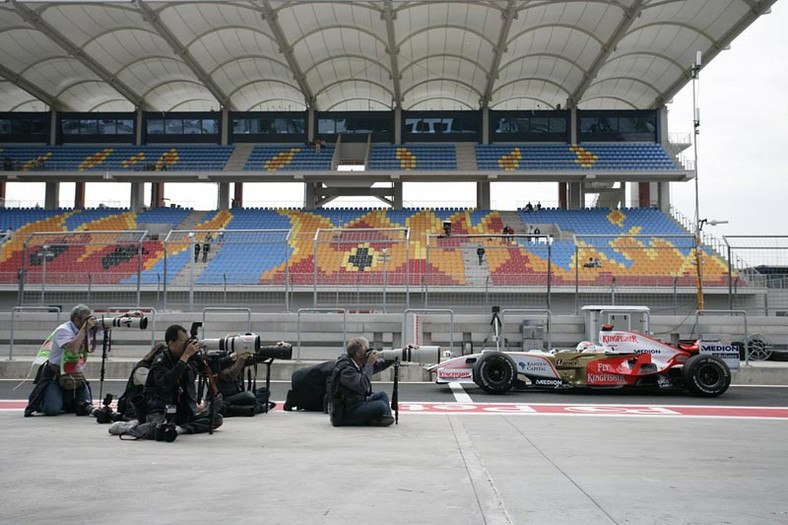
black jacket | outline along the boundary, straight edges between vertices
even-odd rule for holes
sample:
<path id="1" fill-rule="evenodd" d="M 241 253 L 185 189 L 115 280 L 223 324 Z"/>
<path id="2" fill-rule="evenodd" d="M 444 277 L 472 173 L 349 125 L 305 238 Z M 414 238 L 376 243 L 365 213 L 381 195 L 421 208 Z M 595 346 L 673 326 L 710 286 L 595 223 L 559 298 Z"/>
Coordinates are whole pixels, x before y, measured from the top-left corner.
<path id="1" fill-rule="evenodd" d="M 394 361 L 378 361 L 372 365 L 366 363 L 361 369 L 347 354 L 343 354 L 337 360 L 335 366 L 335 373 L 339 380 L 338 388 L 344 401 L 345 405 L 356 403 L 365 400 L 367 396 L 372 393 L 371 386 L 372 375 L 389 367 Z"/>
<path id="2" fill-rule="evenodd" d="M 195 417 L 197 408 L 197 395 L 195 381 L 198 375 L 196 364 L 192 361 L 185 363 L 172 354 L 169 350 L 165 350 L 154 360 L 145 385 L 145 397 L 148 416 L 154 413 L 165 413 L 167 405 L 177 405 L 176 422 L 179 424 L 187 422 Z"/>

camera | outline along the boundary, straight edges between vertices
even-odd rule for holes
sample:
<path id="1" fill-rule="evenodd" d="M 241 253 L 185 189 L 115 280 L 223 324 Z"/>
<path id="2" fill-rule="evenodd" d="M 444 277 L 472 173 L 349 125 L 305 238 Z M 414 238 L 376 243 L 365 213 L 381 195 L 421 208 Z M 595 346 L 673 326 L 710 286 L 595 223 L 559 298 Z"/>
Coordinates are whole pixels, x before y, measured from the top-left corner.
<path id="1" fill-rule="evenodd" d="M 440 346 L 413 346 L 409 345 L 401 349 L 383 350 L 378 350 L 378 358 L 388 361 L 410 362 L 424 364 L 433 364 L 441 362 Z M 367 354 L 371 353 L 374 349 L 370 349 Z"/>
<path id="2" fill-rule="evenodd" d="M 102 403 L 102 407 L 97 409 L 93 409 L 92 413 L 96 418 L 97 423 L 102 424 L 106 424 L 120 420 L 120 415 L 115 413 L 111 408 L 111 404 L 113 399 L 113 395 L 108 393 L 105 397 Z"/>
<path id="3" fill-rule="evenodd" d="M 279 359 L 290 360 L 292 357 L 292 345 L 287 343 L 283 344 L 262 346 L 259 334 L 248 333 L 242 335 L 230 336 L 222 338 L 200 340 L 196 343 L 206 350 L 216 350 L 228 354 L 233 352 L 237 353 L 246 352 L 252 353 L 252 358 L 247 361 L 248 365 L 263 361 L 267 359 Z"/>
<path id="4" fill-rule="evenodd" d="M 176 426 L 173 420 L 177 410 L 175 405 L 166 405 L 166 421 L 155 426 L 154 433 L 154 437 L 155 441 L 172 442 L 177 438 L 178 434 Z"/>
<path id="5" fill-rule="evenodd" d="M 147 329 L 148 321 L 148 317 L 131 317 L 125 316 L 116 318 L 106 317 L 96 318 L 96 325 L 108 329 L 115 328 L 132 329 L 136 328 L 142 330 Z"/>

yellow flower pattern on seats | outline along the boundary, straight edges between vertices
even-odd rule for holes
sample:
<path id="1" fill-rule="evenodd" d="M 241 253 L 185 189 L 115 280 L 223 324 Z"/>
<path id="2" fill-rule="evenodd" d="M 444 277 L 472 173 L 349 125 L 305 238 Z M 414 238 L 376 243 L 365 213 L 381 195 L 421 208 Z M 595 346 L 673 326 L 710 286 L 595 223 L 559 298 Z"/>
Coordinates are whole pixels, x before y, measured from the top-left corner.
<path id="1" fill-rule="evenodd" d="M 520 167 L 519 161 L 522 159 L 522 155 L 521 151 L 519 147 L 515 147 L 510 153 L 502 156 L 498 160 L 498 166 L 503 169 L 507 171 L 513 171 Z"/>
<path id="2" fill-rule="evenodd" d="M 598 156 L 585 149 L 581 147 L 574 144 L 569 147 L 569 151 L 574 152 L 577 157 L 574 162 L 581 165 L 584 168 L 590 168 L 599 158 Z"/>
<path id="3" fill-rule="evenodd" d="M 400 160 L 400 167 L 406 170 L 410 170 L 415 168 L 417 163 L 417 157 L 406 148 L 404 147 L 396 147 L 395 159 Z"/>
<path id="4" fill-rule="evenodd" d="M 269 160 L 264 163 L 264 168 L 268 171 L 274 171 L 279 170 L 290 164 L 292 161 L 294 156 L 302 150 L 299 148 L 292 148 L 288 151 L 279 153 Z"/>
<path id="5" fill-rule="evenodd" d="M 94 167 L 103 163 L 106 159 L 114 150 L 113 148 L 107 148 L 103 150 L 87 157 L 79 164 L 78 169 L 79 171 L 83 171 L 86 169 L 90 169 Z"/>

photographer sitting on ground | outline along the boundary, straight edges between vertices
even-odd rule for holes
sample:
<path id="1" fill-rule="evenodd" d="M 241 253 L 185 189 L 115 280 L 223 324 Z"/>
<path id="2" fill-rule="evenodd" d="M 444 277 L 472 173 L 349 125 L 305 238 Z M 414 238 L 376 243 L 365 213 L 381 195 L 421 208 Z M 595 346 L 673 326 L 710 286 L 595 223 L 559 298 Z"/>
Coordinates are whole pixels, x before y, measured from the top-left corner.
<path id="1" fill-rule="evenodd" d="M 174 421 L 178 434 L 186 433 L 190 434 L 207 432 L 212 428 L 219 428 L 222 423 L 222 416 L 217 412 L 214 417 L 212 426 L 207 407 L 198 412 L 195 381 L 199 373 L 196 362 L 191 358 L 200 352 L 195 341 L 191 340 L 185 328 L 179 325 L 172 325 L 165 331 L 165 343 L 167 347 L 154 360 L 147 378 L 144 389 L 146 412 L 145 423 L 135 426 L 127 422 L 120 422 L 112 425 L 109 430 L 110 434 L 130 434 L 137 437 L 153 438 L 155 427 L 167 421 L 167 405 L 176 406 Z"/>
<path id="2" fill-rule="evenodd" d="M 118 400 L 118 413 L 126 420 L 130 420 L 145 421 L 145 408 L 144 387 L 152 364 L 154 360 L 167 346 L 163 343 L 157 343 L 134 367 L 128 379 L 124 393 Z"/>
<path id="3" fill-rule="evenodd" d="M 217 379 L 217 385 L 223 399 L 221 414 L 226 417 L 241 416 L 253 416 L 274 407 L 274 403 L 268 403 L 267 390 L 263 387 L 254 392 L 244 389 L 243 376 L 243 370 L 247 365 L 252 364 L 253 354 L 247 351 L 243 351 L 238 353 L 234 352 L 225 357 L 212 359 L 210 363 L 212 368 L 218 370 Z M 265 403 L 269 404 L 266 408 Z"/>
<path id="4" fill-rule="evenodd" d="M 389 398 L 384 391 L 372 393 L 371 382 L 373 374 L 381 371 L 391 365 L 393 361 L 378 361 L 378 352 L 370 349 L 369 342 L 364 336 L 348 340 L 347 352 L 338 358 L 331 376 L 329 390 L 329 412 L 332 426 L 359 426 L 363 425 L 386 426 L 393 424 L 395 420 L 391 413 Z"/>
<path id="5" fill-rule="evenodd" d="M 95 350 L 97 340 L 103 333 L 103 328 L 97 325 L 97 321 L 89 307 L 83 304 L 77 304 L 71 311 L 70 320 L 57 327 L 47 339 L 39 352 L 38 357 L 48 359 L 38 370 L 34 383 L 35 387 L 29 398 L 29 402 L 24 412 L 25 417 L 31 416 L 36 412 L 40 411 L 49 416 L 58 415 L 62 411 L 74 413 L 78 415 L 88 415 L 92 408 L 92 393 L 83 372 L 88 355 Z M 129 316 L 141 316 L 141 312 L 128 312 L 112 319 Z"/>

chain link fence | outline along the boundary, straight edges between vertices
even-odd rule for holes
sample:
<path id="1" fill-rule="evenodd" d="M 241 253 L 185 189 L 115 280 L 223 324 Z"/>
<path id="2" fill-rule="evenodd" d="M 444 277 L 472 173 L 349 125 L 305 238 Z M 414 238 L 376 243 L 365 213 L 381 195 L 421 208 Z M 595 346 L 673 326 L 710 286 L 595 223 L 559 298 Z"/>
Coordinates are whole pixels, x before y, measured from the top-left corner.
<path id="1" fill-rule="evenodd" d="M 732 277 L 728 284 L 729 309 L 744 309 L 760 315 L 777 315 L 788 316 L 788 236 L 724 236 L 723 239 L 728 252 L 729 270 Z"/>
<path id="2" fill-rule="evenodd" d="M 549 308 L 551 296 L 552 239 L 546 236 L 513 234 L 427 234 L 423 272 L 417 276 L 422 285 L 424 305 L 431 308 L 451 308 L 456 311 L 487 309 L 491 306 Z"/>
<path id="3" fill-rule="evenodd" d="M 387 311 L 390 307 L 399 310 L 408 307 L 410 299 L 411 277 L 411 248 L 408 228 L 348 228 L 344 229 L 318 229 L 313 238 L 311 276 L 304 272 L 298 273 L 297 282 L 313 286 L 313 308 L 328 307 L 344 308 L 357 311 Z M 307 252 L 307 239 L 299 237 L 299 249 Z"/>
<path id="4" fill-rule="evenodd" d="M 402 311 L 408 308 L 449 308 L 458 312 L 488 312 L 491 307 L 548 309 L 558 313 L 574 313 L 587 304 L 648 305 L 655 313 L 682 314 L 696 310 L 698 281 L 693 235 L 561 235 L 559 239 L 544 235 L 512 234 L 431 234 L 412 239 L 408 228 L 351 228 L 319 229 L 300 232 L 288 229 L 211 229 L 173 230 L 162 240 L 148 238 L 144 230 L 55 232 L 33 233 L 20 245 L 4 246 L 2 257 L 20 268 L 16 275 L 5 275 L 6 292 L 18 288 L 18 305 L 67 306 L 82 302 L 98 307 L 147 304 L 163 310 L 198 310 L 204 306 L 245 307 L 271 311 L 295 311 L 301 308 L 344 308 L 351 312 Z M 703 291 L 707 309 L 737 309 L 760 315 L 785 315 L 788 310 L 788 236 L 727 236 L 722 253 L 705 245 L 702 252 Z"/>
<path id="5" fill-rule="evenodd" d="M 3 252 L 5 258 L 19 257 L 19 288 L 18 305 L 65 305 L 78 303 L 127 304 L 139 304 L 141 289 L 140 273 L 146 260 L 156 256 L 156 243 L 146 242 L 147 231 L 138 230 L 111 231 L 43 232 L 30 234 L 24 242 L 21 250 Z"/>
<path id="6" fill-rule="evenodd" d="M 212 305 L 228 306 L 253 304 L 266 305 L 276 305 L 288 310 L 290 298 L 290 257 L 292 250 L 290 243 L 290 230 L 280 229 L 201 229 L 197 230 L 172 230 L 163 241 L 163 257 L 143 273 L 143 283 L 163 282 L 164 307 L 194 310 L 195 306 Z"/>

